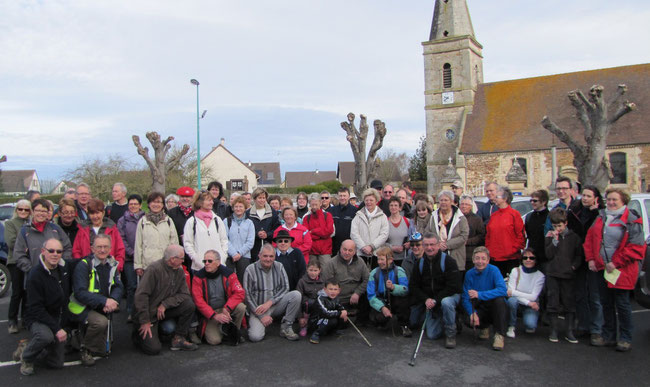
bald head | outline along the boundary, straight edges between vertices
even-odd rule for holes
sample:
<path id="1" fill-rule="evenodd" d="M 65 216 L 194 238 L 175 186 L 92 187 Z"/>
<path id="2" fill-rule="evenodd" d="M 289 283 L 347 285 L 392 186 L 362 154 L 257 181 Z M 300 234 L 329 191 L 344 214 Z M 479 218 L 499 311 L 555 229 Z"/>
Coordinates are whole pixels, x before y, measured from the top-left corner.
<path id="1" fill-rule="evenodd" d="M 349 239 L 342 242 L 339 254 L 344 260 L 349 261 L 352 259 L 356 252 L 356 244 L 351 240 Z"/>

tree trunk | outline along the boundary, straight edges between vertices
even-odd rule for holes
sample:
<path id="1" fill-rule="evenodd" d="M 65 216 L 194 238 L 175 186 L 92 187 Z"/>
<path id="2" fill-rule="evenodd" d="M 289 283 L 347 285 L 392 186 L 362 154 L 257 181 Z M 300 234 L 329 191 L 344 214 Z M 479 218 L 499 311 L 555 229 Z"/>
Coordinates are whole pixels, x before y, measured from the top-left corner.
<path id="1" fill-rule="evenodd" d="M 175 137 L 170 136 L 162 142 L 160 135 L 156 132 L 147 132 L 146 135 L 154 150 L 154 160 L 150 158 L 147 147 L 142 147 L 139 136 L 135 135 L 131 136 L 138 153 L 145 159 L 150 170 L 152 178 L 152 192 L 166 193 L 166 177 L 168 172 L 177 166 L 181 159 L 189 150 L 189 146 L 185 144 L 180 152 L 168 159 L 167 154 L 171 147 L 170 143 Z"/>
<path id="2" fill-rule="evenodd" d="M 374 128 L 374 139 L 367 157 L 365 151 L 368 132 L 368 127 L 367 120 L 365 115 L 360 115 L 360 120 L 359 131 L 354 125 L 355 116 L 352 112 L 347 114 L 347 122 L 341 122 L 341 126 L 347 133 L 346 139 L 350 144 L 354 158 L 355 166 L 355 170 L 354 193 L 359 197 L 369 185 L 370 180 L 374 177 L 377 166 L 376 156 L 383 143 L 383 139 L 386 134 L 385 123 L 379 120 L 375 120 L 373 124 Z"/>
<path id="3" fill-rule="evenodd" d="M 541 124 L 544 128 L 556 136 L 569 147 L 574 156 L 574 166 L 578 169 L 579 180 L 582 185 L 594 185 L 603 193 L 612 177 L 610 166 L 606 157 L 607 138 L 614 123 L 624 115 L 637 108 L 635 104 L 628 101 L 621 101 L 621 97 L 627 92 L 627 87 L 619 84 L 617 94 L 611 102 L 606 102 L 603 95 L 603 86 L 595 85 L 590 88 L 589 99 L 579 90 L 570 91 L 568 97 L 575 109 L 584 129 L 584 135 L 585 145 L 581 144 L 570 136 L 567 132 L 560 128 L 547 116 L 543 117 Z M 609 117 L 610 109 L 615 106 L 612 117 Z"/>

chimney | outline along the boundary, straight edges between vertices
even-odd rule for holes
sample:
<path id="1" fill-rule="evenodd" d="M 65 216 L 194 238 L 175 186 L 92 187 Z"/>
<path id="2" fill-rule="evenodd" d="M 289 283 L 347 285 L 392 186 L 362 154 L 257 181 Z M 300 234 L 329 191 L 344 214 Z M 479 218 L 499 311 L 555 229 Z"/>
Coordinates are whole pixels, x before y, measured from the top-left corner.
<path id="1" fill-rule="evenodd" d="M 225 138 L 222 137 L 220 140 L 220 145 L 225 146 Z"/>

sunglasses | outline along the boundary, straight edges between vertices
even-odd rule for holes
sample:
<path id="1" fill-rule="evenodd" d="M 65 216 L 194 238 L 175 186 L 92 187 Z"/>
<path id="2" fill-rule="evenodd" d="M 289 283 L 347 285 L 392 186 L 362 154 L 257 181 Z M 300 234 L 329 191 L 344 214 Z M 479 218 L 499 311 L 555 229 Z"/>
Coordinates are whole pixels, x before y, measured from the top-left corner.
<path id="1" fill-rule="evenodd" d="M 59 249 L 44 249 L 47 251 L 51 254 L 62 254 L 63 250 Z"/>
<path id="2" fill-rule="evenodd" d="M 27 208 L 17 208 L 17 211 L 20 212 L 28 212 L 31 210 Z"/>
<path id="3" fill-rule="evenodd" d="M 204 259 L 203 262 L 204 264 L 211 263 L 212 263 L 216 260 L 210 259 Z"/>
<path id="4" fill-rule="evenodd" d="M 536 203 L 540 201 L 537 199 L 530 199 L 531 204 L 532 203 Z"/>
<path id="5" fill-rule="evenodd" d="M 277 243 L 290 243 L 291 241 L 291 239 L 279 239 L 278 238 Z"/>
<path id="6" fill-rule="evenodd" d="M 534 260 L 537 259 L 533 256 L 524 256 L 523 255 L 522 260 Z"/>
<path id="7" fill-rule="evenodd" d="M 326 200 L 331 199 L 329 197 L 325 196 L 321 197 L 322 200 Z"/>
<path id="8" fill-rule="evenodd" d="M 411 242 L 411 244 L 410 242 L 411 246 L 418 246 L 422 245 L 422 242 Z"/>

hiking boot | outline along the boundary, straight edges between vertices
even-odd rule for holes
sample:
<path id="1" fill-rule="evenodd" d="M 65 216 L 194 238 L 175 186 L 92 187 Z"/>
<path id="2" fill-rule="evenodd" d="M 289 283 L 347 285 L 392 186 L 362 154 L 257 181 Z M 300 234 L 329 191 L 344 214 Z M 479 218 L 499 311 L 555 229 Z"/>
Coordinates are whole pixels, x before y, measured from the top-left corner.
<path id="1" fill-rule="evenodd" d="M 574 322 L 575 320 L 575 314 L 573 313 L 567 313 L 566 316 L 567 326 L 567 330 L 565 335 L 565 339 L 570 343 L 575 344 L 579 343 L 578 342 L 573 333 Z"/>
<path id="2" fill-rule="evenodd" d="M 17 348 L 13 353 L 12 356 L 13 360 L 17 362 L 21 361 L 22 357 L 22 354 L 28 343 L 28 339 L 23 339 L 19 341 Z"/>
<path id="3" fill-rule="evenodd" d="M 412 336 L 412 332 L 409 328 L 409 327 L 405 325 L 401 327 L 402 332 L 402 336 L 405 337 L 410 337 Z"/>
<path id="4" fill-rule="evenodd" d="M 318 333 L 316 332 L 314 332 L 310 338 L 310 340 L 309 338 L 310 343 L 315 344 L 319 344 L 320 342 L 320 337 Z"/>
<path id="5" fill-rule="evenodd" d="M 500 351 L 504 349 L 504 338 L 501 334 L 497 333 L 495 333 L 492 347 L 495 350 Z"/>
<path id="6" fill-rule="evenodd" d="M 449 336 L 445 337 L 445 348 L 450 349 L 454 349 L 456 346 L 456 340 L 455 336 Z"/>
<path id="7" fill-rule="evenodd" d="M 304 337 L 307 335 L 307 327 L 302 327 L 299 332 L 299 336 Z"/>
<path id="8" fill-rule="evenodd" d="M 631 343 L 629 342 L 619 341 L 616 346 L 616 351 L 621 352 L 626 352 L 631 350 Z"/>
<path id="9" fill-rule="evenodd" d="M 95 360 L 91 353 L 86 349 L 82 349 L 80 353 L 81 354 L 81 358 L 80 359 L 82 364 L 87 367 L 94 366 L 95 364 Z"/>
<path id="10" fill-rule="evenodd" d="M 15 334 L 19 333 L 20 330 L 17 324 L 17 323 L 12 321 L 12 322 L 9 323 L 8 328 L 8 333 L 11 334 Z"/>
<path id="11" fill-rule="evenodd" d="M 34 374 L 34 364 L 31 362 L 29 362 L 22 360 L 21 361 L 20 373 L 25 376 L 29 376 Z"/>
<path id="12" fill-rule="evenodd" d="M 570 329 L 566 331 L 565 338 L 569 343 L 573 344 L 577 344 L 578 342 L 578 341 L 573 334 L 572 330 Z"/>
<path id="13" fill-rule="evenodd" d="M 195 330 L 191 330 L 193 331 L 190 331 L 189 338 L 192 343 L 197 345 L 201 344 L 202 341 L 201 340 L 198 336 Z"/>
<path id="14" fill-rule="evenodd" d="M 515 339 L 514 338 L 516 337 L 515 332 L 515 327 L 513 326 L 509 326 L 511 327 L 508 327 L 506 335 L 507 337 Z"/>
<path id="15" fill-rule="evenodd" d="M 281 328 L 280 332 L 280 336 L 285 338 L 291 341 L 295 341 L 299 339 L 299 335 L 295 333 L 290 325 L 285 326 L 287 327 Z"/>
<path id="16" fill-rule="evenodd" d="M 605 345 L 605 342 L 601 335 L 596 333 L 597 334 L 591 334 L 590 341 L 590 345 L 597 347 L 601 347 Z"/>
<path id="17" fill-rule="evenodd" d="M 479 339 L 484 340 L 488 340 L 490 336 L 489 328 L 479 329 Z"/>
<path id="18" fill-rule="evenodd" d="M 193 351 L 199 348 L 196 344 L 195 344 L 186 340 L 184 337 L 177 335 L 176 334 L 172 340 L 171 347 L 170 349 L 173 351 L 183 350 L 186 351 Z"/>
<path id="19" fill-rule="evenodd" d="M 557 331 L 558 323 L 559 323 L 557 315 L 555 315 L 550 318 L 551 331 L 549 337 L 549 341 L 555 343 L 559 342 Z"/>

